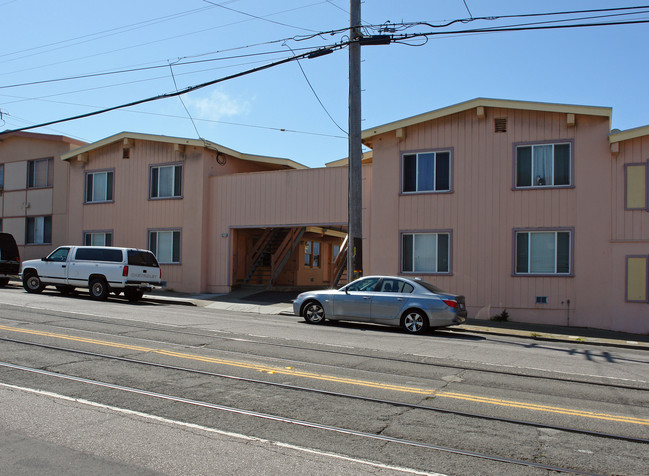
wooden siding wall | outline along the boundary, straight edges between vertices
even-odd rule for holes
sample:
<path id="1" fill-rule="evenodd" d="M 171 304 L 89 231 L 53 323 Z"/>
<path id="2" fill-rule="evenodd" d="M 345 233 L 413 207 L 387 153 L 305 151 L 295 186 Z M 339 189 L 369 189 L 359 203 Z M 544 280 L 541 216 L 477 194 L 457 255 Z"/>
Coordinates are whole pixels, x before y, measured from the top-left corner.
<path id="1" fill-rule="evenodd" d="M 371 274 L 394 274 L 399 272 L 400 231 L 421 231 L 452 230 L 452 276 L 423 276 L 427 280 L 449 291 L 466 294 L 471 317 L 488 318 L 506 308 L 516 321 L 538 320 L 538 313 L 545 313 L 544 321 L 561 324 L 579 325 L 580 319 L 573 314 L 580 303 L 583 317 L 593 308 L 586 295 L 577 288 L 575 279 L 568 277 L 512 277 L 513 230 L 517 228 L 537 228 L 574 227 L 575 254 L 573 258 L 575 272 L 581 276 L 596 276 L 599 270 L 589 261 L 596 256 L 606 262 L 610 210 L 609 189 L 608 119 L 578 115 L 576 127 L 567 126 L 566 114 L 506 109 L 486 108 L 486 119 L 478 118 L 474 109 L 407 128 L 405 139 L 398 141 L 393 131 L 375 138 L 374 145 L 371 223 L 372 252 L 370 263 Z M 561 141 L 574 140 L 574 189 L 513 190 L 514 144 L 521 142 Z M 400 195 L 401 153 L 430 150 L 452 148 L 452 193 Z M 507 118 L 507 133 L 494 133 L 494 118 Z M 549 304 L 535 305 L 535 296 L 548 296 Z M 607 282 L 593 282 L 589 283 L 604 293 Z"/>
<path id="2" fill-rule="evenodd" d="M 645 210 L 625 210 L 626 199 L 625 176 L 625 164 L 644 164 L 649 168 L 649 136 L 619 142 L 620 151 L 617 157 L 612 159 L 610 170 L 611 175 L 613 219 L 611 225 L 611 235 L 613 241 L 642 241 L 649 242 L 649 212 Z"/>
<path id="3" fill-rule="evenodd" d="M 83 164 L 73 160 L 70 193 L 70 215 L 76 219 L 70 221 L 70 243 L 77 244 L 82 242 L 84 232 L 95 230 L 100 231 L 113 231 L 113 245 L 148 249 L 148 230 L 153 230 L 181 229 L 181 265 L 172 264 L 162 265 L 163 279 L 167 281 L 169 289 L 195 291 L 202 288 L 201 252 L 203 239 L 203 193 L 207 179 L 203 148 L 188 147 L 184 152 L 175 152 L 173 144 L 137 140 L 131 149 L 129 159 L 122 159 L 123 145 L 119 142 L 90 152 L 89 162 Z M 149 200 L 149 172 L 151 164 L 183 163 L 183 199 Z M 114 201 L 110 203 L 84 204 L 85 172 L 114 169 Z"/>
<path id="4" fill-rule="evenodd" d="M 229 290 L 230 282 L 229 270 L 233 243 L 230 228 L 299 226 L 312 225 L 347 225 L 347 199 L 348 175 L 346 167 L 301 170 L 280 171 L 240 174 L 212 177 L 210 185 L 210 200 L 212 204 L 210 223 L 210 234 L 213 243 L 210 248 L 208 288 L 213 292 L 223 292 Z"/>

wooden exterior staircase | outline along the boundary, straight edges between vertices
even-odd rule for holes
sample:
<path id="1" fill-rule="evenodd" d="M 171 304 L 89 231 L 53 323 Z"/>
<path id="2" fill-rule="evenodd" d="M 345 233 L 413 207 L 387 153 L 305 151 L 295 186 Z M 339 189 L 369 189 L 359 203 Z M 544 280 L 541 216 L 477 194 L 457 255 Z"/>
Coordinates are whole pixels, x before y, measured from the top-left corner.
<path id="1" fill-rule="evenodd" d="M 246 256 L 246 264 L 248 271 L 243 283 L 247 285 L 251 284 L 272 286 L 278 277 L 288 261 L 292 253 L 297 246 L 305 232 L 305 227 L 300 228 L 283 228 L 265 229 L 264 231 Z"/>

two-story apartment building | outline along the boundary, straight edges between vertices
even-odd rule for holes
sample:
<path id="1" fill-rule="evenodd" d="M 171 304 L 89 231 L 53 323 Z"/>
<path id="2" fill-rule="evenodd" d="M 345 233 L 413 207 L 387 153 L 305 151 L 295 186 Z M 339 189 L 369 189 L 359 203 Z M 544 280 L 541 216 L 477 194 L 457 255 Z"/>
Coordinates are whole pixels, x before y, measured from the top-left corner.
<path id="1" fill-rule="evenodd" d="M 649 329 L 649 127 L 610 133 L 611 108 L 486 99 L 476 99 L 363 131 L 363 142 L 372 150 L 363 160 L 363 274 L 394 274 L 418 276 L 450 291 L 466 294 L 470 317 L 488 318 L 506 309 L 512 320 L 610 329 L 646 333 Z M 164 278 L 172 289 L 191 292 L 227 292 L 238 285 L 256 283 L 297 286 L 331 286 L 340 279 L 344 259 L 347 216 L 347 169 L 343 160 L 324 168 L 308 169 L 290 160 L 244 154 L 207 141 L 124 132 L 62 154 L 62 162 L 70 167 L 64 193 L 67 206 L 66 228 L 60 233 L 71 243 L 104 244 L 150 248 L 162 262 Z"/>
<path id="2" fill-rule="evenodd" d="M 86 144 L 84 142 L 62 136 L 23 132 L 0 135 L 0 231 L 14 235 L 23 259 L 30 259 L 44 256 L 51 250 L 53 244 L 62 244 L 67 242 L 68 212 L 68 190 L 69 180 L 67 164 L 61 162 L 61 155 Z"/>

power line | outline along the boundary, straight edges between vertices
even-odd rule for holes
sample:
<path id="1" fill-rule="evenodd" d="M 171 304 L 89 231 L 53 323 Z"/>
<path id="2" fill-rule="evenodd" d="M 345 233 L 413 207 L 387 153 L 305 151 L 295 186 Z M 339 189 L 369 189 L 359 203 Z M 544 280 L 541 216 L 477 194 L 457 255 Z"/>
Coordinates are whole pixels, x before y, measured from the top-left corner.
<path id="1" fill-rule="evenodd" d="M 255 68 L 193 86 L 177 91 L 134 101 L 124 104 L 107 108 L 100 110 L 62 119 L 52 121 L 18 129 L 2 131 L 0 135 L 48 126 L 55 124 L 89 117 L 133 106 L 155 101 L 179 96 L 222 82 L 251 74 L 304 58 L 317 51 L 317 50 L 305 53 L 287 58 Z M 344 47 L 347 43 L 333 45 L 329 47 L 332 51 Z"/>

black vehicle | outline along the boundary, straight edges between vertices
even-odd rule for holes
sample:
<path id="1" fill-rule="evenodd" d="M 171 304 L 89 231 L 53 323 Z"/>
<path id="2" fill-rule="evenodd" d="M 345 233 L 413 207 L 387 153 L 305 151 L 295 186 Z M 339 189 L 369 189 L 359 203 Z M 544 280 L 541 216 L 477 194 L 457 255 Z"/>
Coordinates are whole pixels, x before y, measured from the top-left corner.
<path id="1" fill-rule="evenodd" d="M 20 271 L 20 257 L 17 245 L 13 235 L 6 233 L 0 233 L 0 287 L 3 287 L 7 285 L 11 277 L 17 277 Z"/>

